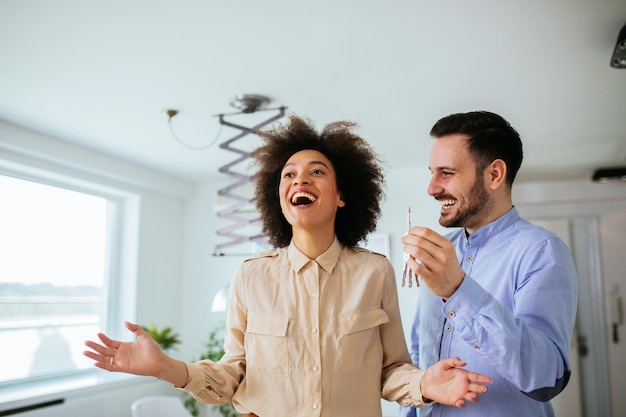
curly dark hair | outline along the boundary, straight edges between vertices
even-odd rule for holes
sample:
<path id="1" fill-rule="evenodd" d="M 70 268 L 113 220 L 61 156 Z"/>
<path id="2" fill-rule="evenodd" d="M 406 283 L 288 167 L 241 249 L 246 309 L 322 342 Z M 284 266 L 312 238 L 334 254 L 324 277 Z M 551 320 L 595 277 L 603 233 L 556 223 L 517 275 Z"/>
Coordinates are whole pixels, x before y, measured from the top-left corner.
<path id="1" fill-rule="evenodd" d="M 285 164 L 292 155 L 303 150 L 315 150 L 325 155 L 332 164 L 336 173 L 337 187 L 345 203 L 344 207 L 338 209 L 335 221 L 335 231 L 337 238 L 342 245 L 349 247 L 355 246 L 369 234 L 374 231 L 381 212 L 381 201 L 384 197 L 384 175 L 381 160 L 366 141 L 351 131 L 358 125 L 350 121 L 340 121 L 327 124 L 319 134 L 310 120 L 291 114 L 287 126 L 279 123 L 266 130 L 257 132 L 265 143 L 251 153 L 259 170 L 252 176 L 255 183 L 255 204 L 261 215 L 263 231 L 273 246 L 279 248 L 288 246 L 293 236 L 292 228 L 285 218 L 280 207 L 279 192 L 280 174 Z"/>

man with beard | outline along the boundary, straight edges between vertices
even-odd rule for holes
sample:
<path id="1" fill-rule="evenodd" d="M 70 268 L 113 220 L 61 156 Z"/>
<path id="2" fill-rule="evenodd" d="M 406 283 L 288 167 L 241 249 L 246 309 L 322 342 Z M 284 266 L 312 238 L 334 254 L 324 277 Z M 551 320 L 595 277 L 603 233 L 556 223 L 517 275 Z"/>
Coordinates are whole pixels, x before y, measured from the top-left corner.
<path id="1" fill-rule="evenodd" d="M 428 164 L 432 174 L 427 193 L 441 203 L 440 225 L 456 229 L 444 237 L 425 227 L 414 227 L 401 239 L 408 257 L 408 265 L 425 285 L 419 291 L 411 337 L 410 351 L 414 363 L 425 369 L 441 358 L 459 356 L 468 362 L 467 369 L 490 376 L 494 382 L 479 401 L 459 410 L 439 403 L 420 408 L 401 408 L 401 416 L 555 416 L 550 400 L 566 387 L 571 371 L 569 355 L 576 313 L 578 290 L 575 268 L 567 247 L 557 236 L 521 218 L 512 202 L 511 188 L 522 161 L 522 144 L 518 132 L 500 115 L 484 111 L 448 115 L 432 126 L 431 134 L 435 139 Z"/>

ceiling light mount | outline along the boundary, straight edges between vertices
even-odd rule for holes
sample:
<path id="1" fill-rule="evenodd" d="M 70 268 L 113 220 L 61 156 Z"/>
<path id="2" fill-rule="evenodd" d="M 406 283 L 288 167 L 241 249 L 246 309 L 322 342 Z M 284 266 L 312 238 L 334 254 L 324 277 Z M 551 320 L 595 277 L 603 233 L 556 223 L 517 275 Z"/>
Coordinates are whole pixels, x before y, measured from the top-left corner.
<path id="1" fill-rule="evenodd" d="M 219 138 L 222 126 L 227 125 L 238 128 L 239 126 L 230 124 L 224 120 L 224 116 L 242 114 L 250 114 L 259 111 L 279 110 L 281 118 L 287 108 L 283 106 L 271 109 L 266 106 L 271 102 L 270 98 L 262 95 L 252 94 L 236 94 L 230 101 L 230 105 L 240 110 L 234 113 L 223 113 L 214 115 L 214 117 L 219 117 L 220 126 L 214 139 L 208 144 L 201 146 L 195 146 L 187 143 L 179 138 L 174 131 L 172 124 L 172 120 L 180 111 L 173 109 L 164 109 L 163 112 L 167 119 L 170 132 L 173 138 L 182 145 L 188 148 L 199 151 L 207 149 L 213 145 Z"/>
<path id="2" fill-rule="evenodd" d="M 166 109 L 165 111 L 164 109 L 164 114 L 170 119 L 177 115 L 178 113 L 178 111 L 174 109 Z"/>
<path id="3" fill-rule="evenodd" d="M 252 94 L 238 94 L 232 98 L 230 102 L 231 106 L 241 110 L 242 113 L 253 113 L 257 111 L 266 107 L 271 101 L 268 97 L 260 95 Z"/>

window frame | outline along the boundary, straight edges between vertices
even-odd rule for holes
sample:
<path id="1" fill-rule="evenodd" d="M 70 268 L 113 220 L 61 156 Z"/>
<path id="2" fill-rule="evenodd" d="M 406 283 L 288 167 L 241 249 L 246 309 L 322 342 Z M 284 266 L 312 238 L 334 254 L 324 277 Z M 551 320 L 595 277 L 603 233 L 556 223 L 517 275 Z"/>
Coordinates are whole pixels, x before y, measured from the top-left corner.
<path id="1" fill-rule="evenodd" d="M 79 172 L 74 172 L 70 169 L 64 172 L 46 167 L 42 168 L 36 159 L 25 162 L 3 159 L 0 154 L 0 175 L 6 176 L 96 196 L 107 200 L 107 233 L 104 289 L 105 304 L 102 319 L 102 331 L 115 338 L 122 338 L 127 332 L 123 324 L 125 320 L 135 320 L 137 300 L 137 275 L 140 207 L 140 194 L 106 184 L 105 180 L 87 179 Z M 36 397 L 44 398 L 75 389 L 101 385 L 136 378 L 128 375 L 103 373 L 97 368 L 76 369 L 70 373 L 28 378 L 0 383 L 0 409 Z"/>

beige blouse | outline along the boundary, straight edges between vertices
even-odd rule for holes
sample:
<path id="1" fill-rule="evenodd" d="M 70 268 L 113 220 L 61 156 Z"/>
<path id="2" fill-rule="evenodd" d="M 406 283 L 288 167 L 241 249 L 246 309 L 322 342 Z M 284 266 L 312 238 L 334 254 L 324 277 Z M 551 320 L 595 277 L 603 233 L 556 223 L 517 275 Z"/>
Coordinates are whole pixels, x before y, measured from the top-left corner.
<path id="1" fill-rule="evenodd" d="M 200 401 L 210 403 L 232 403 L 241 414 L 252 412 L 261 417 L 290 417 L 341 416 L 381 417 L 381 397 L 405 406 L 420 406 L 424 404 L 420 389 L 420 382 L 424 372 L 411 364 L 401 324 L 394 270 L 386 257 L 361 248 L 345 248 L 336 239 L 332 246 L 315 260 L 309 259 L 292 244 L 286 248 L 265 252 L 243 262 L 233 278 L 229 298 L 224 358 L 217 362 L 205 361 L 187 364 L 190 379 L 184 389 Z"/>

